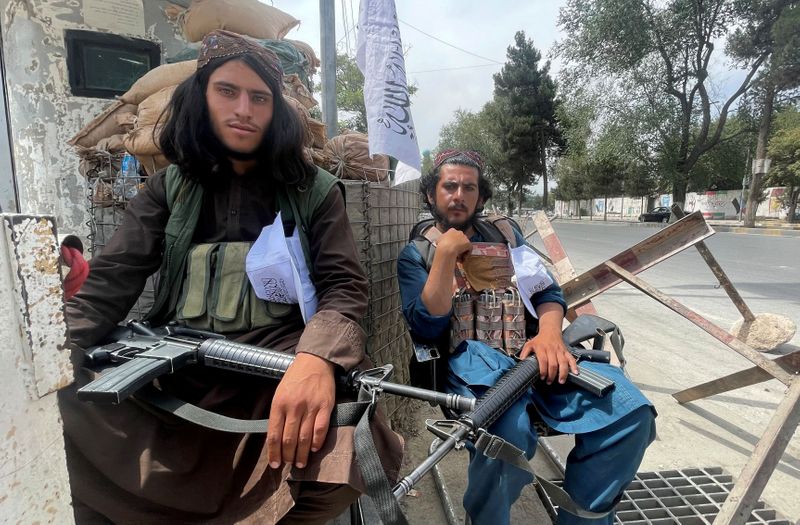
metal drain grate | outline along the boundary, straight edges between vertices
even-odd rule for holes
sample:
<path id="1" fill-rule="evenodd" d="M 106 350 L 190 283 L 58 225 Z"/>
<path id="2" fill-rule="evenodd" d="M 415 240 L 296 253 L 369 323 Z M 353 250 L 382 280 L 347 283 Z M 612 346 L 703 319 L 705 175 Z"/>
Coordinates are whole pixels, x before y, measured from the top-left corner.
<path id="1" fill-rule="evenodd" d="M 639 473 L 626 490 L 616 509 L 615 524 L 636 525 L 710 525 L 718 514 L 733 485 L 732 477 L 718 467 L 712 467 Z M 763 501 L 759 501 L 747 521 L 746 525 L 793 525 L 790 521 L 782 518 L 772 509 L 767 508 Z"/>

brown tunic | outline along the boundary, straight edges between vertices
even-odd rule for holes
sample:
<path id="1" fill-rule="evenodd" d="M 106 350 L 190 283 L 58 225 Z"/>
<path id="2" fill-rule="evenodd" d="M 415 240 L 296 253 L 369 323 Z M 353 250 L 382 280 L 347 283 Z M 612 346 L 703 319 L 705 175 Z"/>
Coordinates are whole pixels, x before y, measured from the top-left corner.
<path id="1" fill-rule="evenodd" d="M 133 400 L 114 407 L 89 405 L 76 400 L 73 387 L 60 393 L 73 495 L 78 500 L 118 523 L 169 522 L 246 522 L 275 523 L 292 507 L 297 481 L 309 480 L 363 487 L 353 455 L 353 427 L 330 428 L 323 450 L 311 454 L 308 467 L 299 469 L 288 466 L 276 471 L 267 467 L 265 434 L 228 434 L 197 427 Z M 235 340 L 288 352 L 306 352 L 320 356 L 347 370 L 365 362 L 364 335 L 358 324 L 367 307 L 367 280 L 360 265 L 340 190 L 333 188 L 313 218 L 309 241 L 319 305 L 317 312 L 304 328 L 299 309 L 278 328 L 266 328 L 239 335 Z M 101 254 L 90 261 L 90 275 L 78 295 L 67 304 L 67 317 L 72 341 L 82 347 L 93 345 L 123 319 L 143 289 L 146 280 L 161 264 L 165 225 L 169 217 L 163 173 L 153 176 L 127 208 L 122 224 Z M 274 222 L 273 182 L 266 183 L 253 174 L 229 177 L 221 189 L 205 192 L 200 219 L 194 235 L 194 242 L 255 241 L 263 227 Z M 253 419 L 267 417 L 276 383 L 247 376 L 196 367 L 162 378 L 161 388 L 199 406 L 232 417 Z M 402 441 L 379 417 L 371 429 L 389 479 L 396 479 L 402 457 Z M 77 371 L 77 387 L 91 379 L 87 369 Z"/>

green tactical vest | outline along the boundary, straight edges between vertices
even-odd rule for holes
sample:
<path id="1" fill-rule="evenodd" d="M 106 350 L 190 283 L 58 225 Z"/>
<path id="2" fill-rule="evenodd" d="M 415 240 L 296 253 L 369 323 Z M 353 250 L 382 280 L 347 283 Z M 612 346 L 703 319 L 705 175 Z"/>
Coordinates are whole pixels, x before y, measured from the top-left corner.
<path id="1" fill-rule="evenodd" d="M 156 326 L 163 324 L 179 316 L 190 326 L 224 332 L 242 331 L 273 324 L 298 306 L 267 302 L 256 298 L 245 272 L 244 261 L 252 243 L 238 242 L 191 245 L 203 202 L 203 187 L 198 183 L 182 176 L 176 165 L 170 165 L 165 175 L 166 196 L 170 214 L 165 230 L 165 242 L 155 301 L 146 319 Z M 344 195 L 344 188 L 341 182 L 328 172 L 318 168 L 311 186 L 303 191 L 295 187 L 281 186 L 276 195 L 276 211 L 280 211 L 284 225 L 296 224 L 309 272 L 313 272 L 308 237 L 314 213 L 326 198 L 332 187 L 338 185 Z"/>

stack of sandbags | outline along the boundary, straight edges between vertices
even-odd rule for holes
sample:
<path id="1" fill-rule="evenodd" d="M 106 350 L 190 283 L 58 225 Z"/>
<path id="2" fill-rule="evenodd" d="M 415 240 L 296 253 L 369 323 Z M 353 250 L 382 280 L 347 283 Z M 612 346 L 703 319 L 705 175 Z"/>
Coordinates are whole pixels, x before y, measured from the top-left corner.
<path id="1" fill-rule="evenodd" d="M 68 142 L 75 147 L 81 159 L 81 172 L 88 178 L 94 178 L 94 174 L 107 171 L 97 165 L 98 159 L 113 155 L 121 156 L 126 152 L 135 155 L 148 175 L 168 165 L 158 146 L 158 135 L 166 120 L 166 115 L 161 115 L 168 105 L 175 88 L 196 71 L 196 59 L 172 64 L 165 64 L 151 70 L 136 81 L 127 92 L 94 119 Z"/>
<path id="2" fill-rule="evenodd" d="M 216 29 L 224 29 L 240 34 L 260 39 L 282 39 L 293 28 L 301 22 L 288 14 L 278 9 L 255 0 L 193 0 L 190 6 L 180 18 L 183 29 L 184 35 L 189 42 L 200 42 L 206 34 Z"/>
<path id="3" fill-rule="evenodd" d="M 284 75 L 283 81 L 285 94 L 301 102 L 305 107 L 310 109 L 318 104 L 318 103 L 313 97 L 308 89 L 299 78 L 297 74 Z"/>
<path id="4" fill-rule="evenodd" d="M 310 46 L 300 41 L 264 39 L 253 39 L 261 46 L 275 53 L 285 74 L 299 77 L 300 81 L 306 90 L 311 86 L 310 80 L 319 65 L 319 60 Z M 168 63 L 192 60 L 196 60 L 199 54 L 200 43 L 187 45 L 188 46 L 167 59 Z"/>
<path id="5" fill-rule="evenodd" d="M 139 104 L 134 129 L 125 136 L 123 141 L 126 150 L 135 156 L 149 176 L 170 164 L 161 153 L 159 142 L 160 133 L 168 117 L 167 109 L 177 85 L 170 85 L 162 88 L 146 98 Z"/>
<path id="6" fill-rule="evenodd" d="M 365 180 L 373 182 L 385 181 L 388 177 L 389 165 L 389 158 L 385 155 L 374 155 L 371 159 L 369 154 L 368 135 L 361 133 L 350 132 L 333 137 L 326 144 L 322 154 L 329 160 L 327 169 L 341 179 L 358 180 Z"/>
<path id="7" fill-rule="evenodd" d="M 169 64 L 164 64 L 149 71 L 135 82 L 127 92 L 120 97 L 120 100 L 130 104 L 139 104 L 148 97 L 166 87 L 178 85 L 195 72 L 197 68 L 197 60 L 188 60 Z"/>
<path id="8" fill-rule="evenodd" d="M 117 100 L 110 105 L 99 115 L 90 122 L 71 139 L 67 144 L 80 148 L 94 148 L 102 140 L 108 141 L 112 137 L 119 137 L 113 141 L 120 144 L 121 136 L 131 130 L 137 109 L 137 105 L 125 103 L 121 100 Z"/>

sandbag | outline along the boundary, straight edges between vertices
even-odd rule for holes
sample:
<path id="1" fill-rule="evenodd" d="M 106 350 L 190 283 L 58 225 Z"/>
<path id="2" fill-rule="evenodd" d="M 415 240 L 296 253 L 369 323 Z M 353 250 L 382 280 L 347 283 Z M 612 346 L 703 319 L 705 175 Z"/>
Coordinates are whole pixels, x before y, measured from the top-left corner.
<path id="1" fill-rule="evenodd" d="M 107 107 L 101 114 L 96 117 L 80 130 L 73 138 L 68 141 L 68 145 L 88 148 L 92 148 L 102 139 L 128 131 L 125 127 L 120 125 L 118 120 L 135 114 L 137 110 L 137 106 L 132 104 L 127 104 L 121 100 L 117 100 Z"/>
<path id="2" fill-rule="evenodd" d="M 298 51 L 304 55 L 309 62 L 310 67 L 316 69 L 314 68 L 320 67 L 321 63 L 320 59 L 316 55 L 314 49 L 307 43 L 302 41 L 296 40 L 287 39 L 286 41 L 292 44 Z"/>
<path id="3" fill-rule="evenodd" d="M 197 65 L 196 59 L 170 64 L 164 64 L 151 70 L 136 81 L 126 93 L 120 97 L 120 100 L 132 104 L 139 104 L 147 98 L 165 87 L 178 85 L 196 71 Z"/>
<path id="4" fill-rule="evenodd" d="M 327 142 L 326 125 L 322 122 L 313 118 L 309 118 L 308 124 L 313 140 L 312 146 L 316 149 L 323 149 Z"/>
<path id="5" fill-rule="evenodd" d="M 167 167 L 170 163 L 165 156 L 159 153 L 155 155 L 135 155 L 136 158 L 145 171 L 148 176 L 150 176 L 159 171 Z"/>
<path id="6" fill-rule="evenodd" d="M 284 86 L 285 94 L 301 102 L 305 107 L 309 109 L 317 105 L 318 103 L 313 97 L 307 88 L 300 79 L 297 74 L 291 74 L 289 75 L 284 75 Z"/>
<path id="7" fill-rule="evenodd" d="M 202 40 L 205 35 L 216 29 L 223 29 L 255 38 L 268 39 L 281 39 L 293 28 L 301 22 L 288 14 L 274 7 L 262 3 L 256 0 L 193 0 L 190 6 L 182 18 L 184 35 L 189 42 L 196 42 Z"/>
<path id="8" fill-rule="evenodd" d="M 389 159 L 387 155 L 375 155 L 371 159 L 369 155 L 368 135 L 360 133 L 349 133 L 331 138 L 326 144 L 322 154 L 330 158 L 330 171 L 339 178 L 353 180 L 367 180 L 375 183 L 388 179 Z"/>
<path id="9" fill-rule="evenodd" d="M 125 151 L 124 141 L 123 143 L 124 134 L 117 134 L 100 140 L 95 146 L 95 150 L 108 152 L 111 153 L 121 153 Z"/>
<path id="10" fill-rule="evenodd" d="M 284 99 L 289 107 L 293 109 L 298 116 L 304 131 L 304 146 L 311 147 L 314 142 L 314 137 L 309 126 L 309 122 L 311 119 L 308 110 L 298 101 L 288 96 L 284 96 Z"/>
<path id="11" fill-rule="evenodd" d="M 141 102 L 138 107 L 136 122 L 135 128 L 151 126 L 156 124 L 161 116 L 164 109 L 168 106 L 177 87 L 175 84 L 161 89 Z M 166 113 L 159 124 L 165 124 L 168 116 Z"/>
<path id="12" fill-rule="evenodd" d="M 285 75 L 295 74 L 299 76 L 301 82 L 309 89 L 310 87 L 309 77 L 315 73 L 315 67 L 311 64 L 311 59 L 294 44 L 288 41 L 269 39 L 253 39 L 261 46 L 275 53 L 279 60 L 282 68 Z M 199 54 L 200 44 L 190 44 L 185 48 L 166 60 L 170 63 L 196 59 Z"/>
<path id="13" fill-rule="evenodd" d="M 142 127 L 136 128 L 124 136 L 123 141 L 126 150 L 130 153 L 136 156 L 151 156 L 161 154 L 158 142 L 160 133 L 164 125 L 157 126 L 152 125 Z"/>

